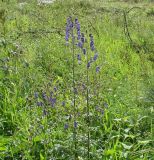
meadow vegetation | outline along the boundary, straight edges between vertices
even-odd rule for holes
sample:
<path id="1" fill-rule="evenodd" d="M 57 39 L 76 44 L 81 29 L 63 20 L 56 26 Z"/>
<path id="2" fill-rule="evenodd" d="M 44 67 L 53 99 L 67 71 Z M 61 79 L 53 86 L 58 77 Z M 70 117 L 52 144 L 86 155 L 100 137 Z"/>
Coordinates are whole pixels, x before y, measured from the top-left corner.
<path id="1" fill-rule="evenodd" d="M 154 51 L 154 3 L 149 0 L 127 0 L 123 1 L 83 0 L 58 0 L 50 5 L 37 5 L 37 1 L 31 0 L 24 1 L 20 0 L 0 1 L 0 160 L 70 160 L 74 159 L 83 160 L 87 159 L 92 160 L 154 160 Z M 79 23 L 81 32 L 84 33 L 84 48 L 75 44 L 81 38 L 77 39 L 76 28 L 70 29 L 66 28 L 66 22 L 71 15 L 71 21 Z M 69 30 L 69 40 L 67 40 L 65 33 Z M 86 48 L 86 53 L 82 50 Z"/>

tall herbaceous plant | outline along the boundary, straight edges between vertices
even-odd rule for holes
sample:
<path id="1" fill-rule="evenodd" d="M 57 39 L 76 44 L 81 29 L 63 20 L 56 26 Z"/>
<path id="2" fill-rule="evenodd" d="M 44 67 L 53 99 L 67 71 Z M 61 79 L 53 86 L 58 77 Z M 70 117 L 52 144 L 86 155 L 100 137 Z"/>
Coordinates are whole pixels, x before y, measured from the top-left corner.
<path id="1" fill-rule="evenodd" d="M 81 27 L 79 22 L 77 18 L 73 19 L 72 17 L 67 17 L 66 30 L 65 38 L 66 42 L 66 50 L 69 52 L 66 52 L 68 57 L 71 62 L 71 76 L 70 74 L 71 82 L 71 94 L 72 108 L 73 118 L 72 116 L 73 122 L 73 136 L 74 152 L 74 159 L 77 159 L 81 155 L 80 152 L 84 153 L 84 157 L 87 156 L 87 159 L 91 159 L 91 155 L 92 153 L 91 149 L 92 145 L 91 134 L 91 129 L 94 124 L 94 120 L 98 115 L 98 111 L 100 116 L 104 114 L 104 110 L 101 106 L 99 90 L 99 81 L 98 83 L 99 78 L 100 66 L 98 63 L 99 54 L 98 53 L 96 47 L 94 43 L 94 38 L 92 34 L 86 35 L 81 31 Z M 69 127 L 66 123 L 65 126 Z"/>

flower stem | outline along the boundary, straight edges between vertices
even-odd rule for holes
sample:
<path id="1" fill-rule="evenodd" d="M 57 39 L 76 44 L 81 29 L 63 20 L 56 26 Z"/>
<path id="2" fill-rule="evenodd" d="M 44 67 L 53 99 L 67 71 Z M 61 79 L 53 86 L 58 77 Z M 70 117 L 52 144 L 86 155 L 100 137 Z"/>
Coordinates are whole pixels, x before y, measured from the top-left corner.
<path id="1" fill-rule="evenodd" d="M 76 123 L 76 102 L 75 87 L 75 49 L 74 40 L 74 36 L 73 27 L 72 29 L 72 63 L 73 61 L 72 66 L 72 73 L 73 79 L 72 77 L 73 91 L 73 102 L 74 112 L 73 110 L 74 114 L 73 112 L 74 116 L 74 124 Z M 74 125 L 73 138 L 74 136 L 73 142 L 74 140 L 74 148 L 75 150 L 74 159 L 77 160 L 77 151 L 76 153 L 77 149 L 77 140 L 76 136 L 77 132 L 76 134 L 76 129 L 75 125 Z"/>
<path id="2" fill-rule="evenodd" d="M 87 93 L 86 97 L 87 99 L 87 124 L 88 128 L 87 137 L 87 150 L 88 154 L 87 152 L 88 160 L 90 160 L 90 132 L 89 131 L 90 123 L 89 108 L 89 71 L 87 66 L 86 82 L 87 80 Z M 87 65 L 88 63 L 88 51 L 87 53 Z"/>

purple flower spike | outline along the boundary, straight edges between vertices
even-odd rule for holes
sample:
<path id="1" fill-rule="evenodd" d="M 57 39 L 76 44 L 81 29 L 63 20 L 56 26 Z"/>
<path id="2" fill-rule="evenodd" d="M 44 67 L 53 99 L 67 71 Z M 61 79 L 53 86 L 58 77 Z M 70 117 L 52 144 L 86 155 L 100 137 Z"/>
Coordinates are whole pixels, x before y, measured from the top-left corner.
<path id="1" fill-rule="evenodd" d="M 69 26 L 66 26 L 66 27 L 65 40 L 68 41 L 69 41 L 69 33 L 70 35 L 69 30 L 70 32 Z"/>
<path id="2" fill-rule="evenodd" d="M 83 46 L 82 42 L 78 42 L 77 46 L 80 48 L 84 47 Z"/>
<path id="3" fill-rule="evenodd" d="M 96 69 L 97 74 L 100 70 L 100 67 L 98 65 L 96 68 Z"/>
<path id="4" fill-rule="evenodd" d="M 84 33 L 81 33 L 81 42 L 84 43 L 85 43 L 85 38 Z"/>
<path id="5" fill-rule="evenodd" d="M 44 108 L 43 113 L 43 115 L 46 116 L 47 114 L 47 112 Z"/>
<path id="6" fill-rule="evenodd" d="M 37 106 L 42 107 L 43 106 L 43 102 L 37 102 Z"/>
<path id="7" fill-rule="evenodd" d="M 91 33 L 90 36 L 90 47 L 93 52 L 95 50 L 93 37 Z"/>
<path id="8" fill-rule="evenodd" d="M 49 97 L 51 98 L 49 100 L 52 106 L 53 108 L 56 102 L 56 98 Z"/>
<path id="9" fill-rule="evenodd" d="M 81 60 L 81 55 L 79 54 L 78 53 L 77 58 L 80 62 Z"/>
<path id="10" fill-rule="evenodd" d="M 42 98 L 45 100 L 47 100 L 47 96 L 45 92 L 42 93 Z"/>
<path id="11" fill-rule="evenodd" d="M 73 23 L 70 16 L 69 18 L 68 16 L 67 21 L 66 29 L 65 33 L 66 31 L 65 35 L 65 39 L 68 43 L 69 40 L 70 32 L 73 27 Z"/>
<path id="12" fill-rule="evenodd" d="M 86 50 L 87 49 L 83 48 L 83 54 L 86 55 Z"/>
<path id="13" fill-rule="evenodd" d="M 90 43 L 90 47 L 93 52 L 95 50 L 94 46 L 94 42 L 92 40 Z"/>
<path id="14" fill-rule="evenodd" d="M 38 92 L 35 92 L 34 95 L 34 96 L 37 100 L 38 96 Z"/>
<path id="15" fill-rule="evenodd" d="M 75 27 L 74 26 L 74 24 L 71 20 L 70 27 L 71 28 Z"/>
<path id="16" fill-rule="evenodd" d="M 57 91 L 57 87 L 54 87 L 54 91 L 56 92 Z"/>
<path id="17" fill-rule="evenodd" d="M 104 110 L 101 110 L 102 115 L 104 115 Z"/>
<path id="18" fill-rule="evenodd" d="M 98 57 L 98 53 L 95 53 L 94 57 L 93 58 L 94 61 L 96 61 Z"/>
<path id="19" fill-rule="evenodd" d="M 78 124 L 75 120 L 74 123 L 74 128 L 77 128 Z"/>
<path id="20" fill-rule="evenodd" d="M 65 40 L 68 41 L 69 39 L 69 30 L 67 28 L 66 31 Z"/>
<path id="21" fill-rule="evenodd" d="M 86 85 L 84 84 L 82 84 L 82 88 L 85 90 L 86 89 Z"/>
<path id="22" fill-rule="evenodd" d="M 76 39 L 80 40 L 81 36 L 80 31 L 80 25 L 78 19 L 76 17 L 75 22 L 75 24 L 77 32 L 78 38 Z"/>
<path id="23" fill-rule="evenodd" d="M 65 106 L 65 102 L 63 100 L 62 104 L 63 108 Z"/>
<path id="24" fill-rule="evenodd" d="M 53 95 L 53 91 L 50 92 L 51 98 Z"/>
<path id="25" fill-rule="evenodd" d="M 104 106 L 106 108 L 108 108 L 108 105 L 105 101 Z"/>
<path id="26" fill-rule="evenodd" d="M 68 124 L 65 124 L 64 127 L 65 130 L 67 130 L 69 126 Z"/>
<path id="27" fill-rule="evenodd" d="M 87 67 L 88 68 L 90 68 L 90 62 L 88 62 Z"/>

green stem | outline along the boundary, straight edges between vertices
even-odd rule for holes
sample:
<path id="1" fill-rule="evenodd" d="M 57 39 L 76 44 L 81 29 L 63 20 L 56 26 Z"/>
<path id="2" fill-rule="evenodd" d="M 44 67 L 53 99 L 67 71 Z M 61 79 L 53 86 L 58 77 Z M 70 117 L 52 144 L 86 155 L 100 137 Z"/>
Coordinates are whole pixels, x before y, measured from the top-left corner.
<path id="1" fill-rule="evenodd" d="M 76 123 L 76 103 L 75 88 L 75 53 L 74 38 L 74 33 L 72 28 L 72 62 L 73 60 L 72 68 L 73 82 L 72 80 L 73 86 L 73 100 L 74 114 L 74 125 Z M 74 148 L 75 150 L 74 159 L 77 160 L 77 151 L 76 153 L 77 148 L 77 144 L 76 131 L 76 127 L 74 126 L 74 134 L 73 132 L 74 140 Z"/>
<path id="2" fill-rule="evenodd" d="M 86 98 L 87 96 L 87 123 L 88 127 L 87 140 L 88 138 L 87 143 L 87 150 L 88 154 L 87 152 L 88 160 L 90 160 L 90 134 L 89 130 L 90 124 L 89 109 L 89 73 L 88 66 L 85 66 L 87 67 L 87 72 L 86 76 L 87 80 L 87 93 Z M 87 65 L 88 65 L 88 52 L 87 54 Z"/>

